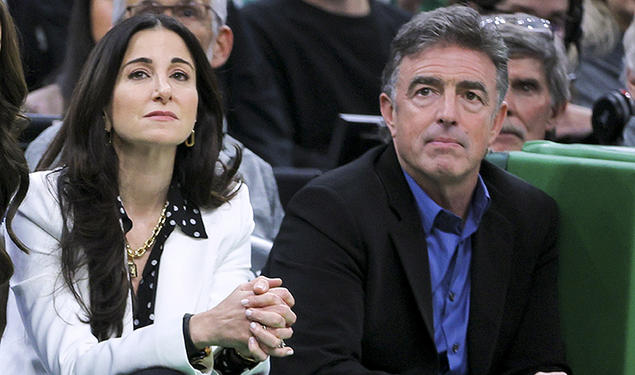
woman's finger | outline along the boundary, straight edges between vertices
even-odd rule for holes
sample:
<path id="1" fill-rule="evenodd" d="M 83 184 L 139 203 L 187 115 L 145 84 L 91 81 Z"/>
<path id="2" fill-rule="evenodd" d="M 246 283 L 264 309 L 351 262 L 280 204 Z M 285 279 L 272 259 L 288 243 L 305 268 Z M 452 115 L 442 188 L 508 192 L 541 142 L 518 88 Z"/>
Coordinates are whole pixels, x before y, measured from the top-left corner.
<path id="1" fill-rule="evenodd" d="M 248 319 L 269 327 L 276 328 L 282 328 L 290 326 L 295 323 L 297 316 L 287 305 L 275 305 L 261 308 L 249 308 L 245 310 L 245 314 Z"/>

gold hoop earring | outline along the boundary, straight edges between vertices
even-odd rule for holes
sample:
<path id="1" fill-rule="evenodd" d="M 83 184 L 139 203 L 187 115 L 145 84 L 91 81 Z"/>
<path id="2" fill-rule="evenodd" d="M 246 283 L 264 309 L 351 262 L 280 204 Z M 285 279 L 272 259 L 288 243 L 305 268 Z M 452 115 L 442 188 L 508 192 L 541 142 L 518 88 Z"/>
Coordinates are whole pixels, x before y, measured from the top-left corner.
<path id="1" fill-rule="evenodd" d="M 186 147 L 193 147 L 195 144 L 195 131 L 193 128 L 192 131 L 188 137 L 184 142 Z"/>

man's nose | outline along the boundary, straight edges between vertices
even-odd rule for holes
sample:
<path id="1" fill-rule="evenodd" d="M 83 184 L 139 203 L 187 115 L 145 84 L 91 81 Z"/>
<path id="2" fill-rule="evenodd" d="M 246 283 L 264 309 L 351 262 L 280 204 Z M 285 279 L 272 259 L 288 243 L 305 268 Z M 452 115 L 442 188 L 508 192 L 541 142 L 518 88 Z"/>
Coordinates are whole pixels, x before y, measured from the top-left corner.
<path id="1" fill-rule="evenodd" d="M 515 104 L 516 106 L 515 100 L 515 96 L 510 92 L 509 88 L 505 96 L 504 100 L 507 104 L 507 117 L 514 116 L 515 114 Z"/>
<path id="2" fill-rule="evenodd" d="M 456 94 L 447 92 L 449 93 L 444 93 L 441 102 L 441 108 L 439 109 L 438 122 L 444 125 L 448 126 L 452 126 L 457 124 L 456 102 Z"/>

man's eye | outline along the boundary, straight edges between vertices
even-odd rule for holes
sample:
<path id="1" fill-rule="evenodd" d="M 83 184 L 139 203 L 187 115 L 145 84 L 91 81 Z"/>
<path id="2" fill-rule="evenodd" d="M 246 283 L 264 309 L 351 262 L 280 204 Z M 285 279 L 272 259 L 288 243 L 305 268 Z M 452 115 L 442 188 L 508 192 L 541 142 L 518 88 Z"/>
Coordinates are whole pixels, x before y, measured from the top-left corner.
<path id="1" fill-rule="evenodd" d="M 431 88 L 425 87 L 420 89 L 415 92 L 419 95 L 426 96 L 430 95 L 432 92 Z"/>
<path id="2" fill-rule="evenodd" d="M 197 10 L 193 7 L 189 6 L 181 6 L 183 7 L 179 7 L 178 12 L 177 10 L 179 18 L 197 18 L 198 14 Z"/>
<path id="3" fill-rule="evenodd" d="M 480 96 L 475 93 L 471 91 L 468 91 L 465 96 L 467 100 L 471 101 L 475 101 L 476 100 L 480 101 Z"/>

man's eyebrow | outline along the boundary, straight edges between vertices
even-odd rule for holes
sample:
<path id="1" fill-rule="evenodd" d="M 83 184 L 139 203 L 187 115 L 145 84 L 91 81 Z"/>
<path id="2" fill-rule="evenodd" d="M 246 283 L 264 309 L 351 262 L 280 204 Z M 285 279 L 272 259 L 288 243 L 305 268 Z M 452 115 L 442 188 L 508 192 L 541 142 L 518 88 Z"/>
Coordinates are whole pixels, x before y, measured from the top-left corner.
<path id="1" fill-rule="evenodd" d="M 457 85 L 457 89 L 462 90 L 472 90 L 479 91 L 483 93 L 482 98 L 486 104 L 489 100 L 488 94 L 484 84 L 478 81 L 460 81 Z"/>
<path id="2" fill-rule="evenodd" d="M 409 93 L 418 85 L 427 85 L 431 86 L 438 87 L 442 85 L 442 80 L 438 78 L 434 77 L 426 76 L 415 76 L 411 81 L 408 87 L 407 93 L 408 92 Z"/>
<path id="3" fill-rule="evenodd" d="M 188 61 L 178 57 L 175 57 L 171 59 L 171 63 L 175 64 L 176 63 L 180 63 L 185 64 L 189 66 L 194 70 L 194 66 L 189 62 Z"/>

